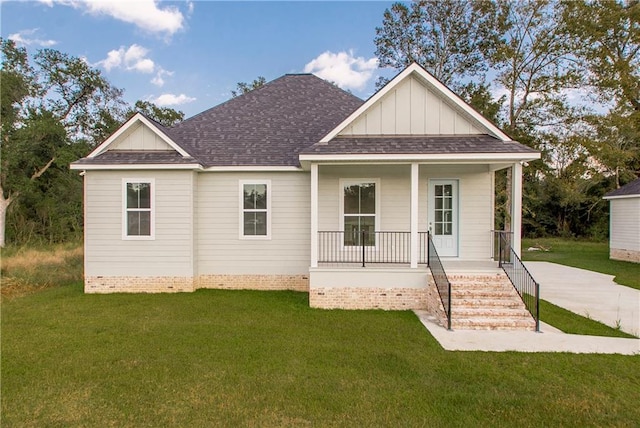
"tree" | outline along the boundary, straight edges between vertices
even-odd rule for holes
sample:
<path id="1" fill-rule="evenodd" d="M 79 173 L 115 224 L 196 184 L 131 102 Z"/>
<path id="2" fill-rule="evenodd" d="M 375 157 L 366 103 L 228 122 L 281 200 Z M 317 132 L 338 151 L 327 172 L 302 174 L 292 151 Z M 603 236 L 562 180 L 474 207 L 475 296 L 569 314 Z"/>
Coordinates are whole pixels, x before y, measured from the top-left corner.
<path id="1" fill-rule="evenodd" d="M 136 112 L 139 112 L 166 127 L 170 127 L 183 120 L 184 116 L 184 112 L 165 107 L 160 107 L 148 101 L 138 100 L 135 104 L 133 109 L 129 112 L 128 116 Z"/>
<path id="2" fill-rule="evenodd" d="M 236 90 L 232 90 L 231 93 L 234 98 L 240 95 L 245 94 L 251 91 L 259 88 L 266 84 L 266 80 L 263 76 L 259 76 L 250 83 L 242 82 L 238 82 Z"/>
<path id="3" fill-rule="evenodd" d="M 599 100 L 611 107 L 606 114 L 591 114 L 585 118 L 592 127 L 589 132 L 594 136 L 589 143 L 591 153 L 609 174 L 614 174 L 616 187 L 640 173 L 640 3 L 636 0 L 621 2 L 615 1 L 595 0 L 597 1 L 564 1 L 562 5 L 565 24 L 564 30 L 574 41 L 574 50 L 581 65 L 585 70 L 583 82 L 596 94 Z"/>
<path id="4" fill-rule="evenodd" d="M 44 49 L 37 52 L 34 59 L 38 69 L 42 91 L 42 100 L 39 107 L 51 111 L 61 122 L 72 140 L 88 139 L 96 143 L 102 135 L 96 135 L 94 131 L 101 128 L 101 120 L 113 118 L 123 119 L 126 105 L 122 99 L 123 91 L 114 87 L 104 78 L 99 70 L 91 67 L 84 59 L 76 57 L 51 49 Z M 109 111 L 109 115 L 103 114 Z"/>
<path id="5" fill-rule="evenodd" d="M 122 91 L 112 86 L 97 70 L 90 67 L 84 60 L 49 49 L 39 51 L 35 56 L 35 64 L 31 65 L 25 49 L 16 47 L 12 41 L 1 39 L 2 51 L 1 89 L 2 97 L 2 126 L 0 186 L 0 246 L 4 246 L 8 212 L 13 212 L 13 219 L 23 218 L 23 230 L 33 230 L 36 235 L 53 240 L 64 239 L 71 233 L 77 233 L 81 220 L 81 200 L 82 182 L 76 173 L 69 170 L 68 164 L 82 156 L 106 134 L 121 123 L 125 105 L 121 98 Z M 74 194 L 77 203 L 60 204 L 59 201 L 66 200 Z M 63 210 L 74 206 L 73 213 L 60 214 Z M 18 231 L 15 227 L 9 230 L 15 236 Z"/>
<path id="6" fill-rule="evenodd" d="M 400 70 L 415 62 L 421 65 L 442 82 L 448 85 L 457 86 L 464 77 L 481 75 L 487 69 L 484 59 L 484 54 L 490 51 L 496 40 L 496 34 L 492 23 L 497 18 L 495 6 L 489 2 L 476 2 L 469 0 L 422 0 L 407 5 L 403 3 L 394 3 L 390 9 L 385 10 L 382 26 L 376 28 L 375 45 L 380 67 L 390 67 Z"/>

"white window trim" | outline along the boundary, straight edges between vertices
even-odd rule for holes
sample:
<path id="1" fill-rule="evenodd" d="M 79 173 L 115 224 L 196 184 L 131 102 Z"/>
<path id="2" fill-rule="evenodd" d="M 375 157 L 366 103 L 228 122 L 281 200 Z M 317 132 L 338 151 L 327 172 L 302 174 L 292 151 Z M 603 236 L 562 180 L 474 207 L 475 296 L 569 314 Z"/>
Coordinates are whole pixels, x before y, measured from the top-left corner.
<path id="1" fill-rule="evenodd" d="M 122 240 L 155 240 L 155 215 L 156 211 L 155 190 L 155 178 L 122 178 Z M 128 235 L 127 226 L 127 183 L 149 183 L 151 188 L 150 195 L 151 200 L 150 217 L 150 235 L 148 236 Z"/>
<path id="2" fill-rule="evenodd" d="M 272 207 L 271 201 L 272 193 L 271 180 L 259 179 L 252 180 L 239 180 L 239 224 L 239 239 L 244 240 L 271 240 L 271 229 Z M 267 186 L 267 207 L 266 211 L 267 215 L 267 235 L 245 235 L 244 232 L 244 185 L 251 185 L 253 184 L 263 184 Z"/>
<path id="3" fill-rule="evenodd" d="M 349 185 L 368 183 L 375 183 L 375 204 L 374 225 L 374 231 L 377 232 L 380 230 L 380 206 L 381 202 L 380 197 L 381 191 L 380 178 L 339 178 L 339 209 L 340 213 L 339 220 L 339 231 L 344 233 L 344 186 Z M 361 246 L 343 246 L 343 251 L 354 251 Z M 368 248 L 378 248 L 378 241 L 376 238 L 374 246 L 365 246 Z"/>

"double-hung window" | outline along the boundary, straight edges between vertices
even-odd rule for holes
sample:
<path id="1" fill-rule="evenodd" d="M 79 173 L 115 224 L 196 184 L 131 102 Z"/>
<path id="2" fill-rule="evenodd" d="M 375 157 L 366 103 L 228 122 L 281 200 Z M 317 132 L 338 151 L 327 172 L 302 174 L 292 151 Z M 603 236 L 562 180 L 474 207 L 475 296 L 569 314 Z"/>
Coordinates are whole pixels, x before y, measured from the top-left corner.
<path id="1" fill-rule="evenodd" d="M 362 245 L 375 246 L 376 215 L 377 199 L 377 180 L 361 180 L 359 181 L 343 181 L 341 186 L 343 195 L 343 216 L 344 246 L 358 246 Z"/>
<path id="2" fill-rule="evenodd" d="M 153 179 L 123 179 L 123 239 L 154 239 L 154 190 L 155 185 Z"/>
<path id="3" fill-rule="evenodd" d="M 271 220 L 270 196 L 271 188 L 271 184 L 269 180 L 251 181 L 245 181 L 241 180 L 240 183 L 240 220 L 241 228 L 240 237 L 244 239 L 269 239 L 271 234 L 270 226 Z"/>

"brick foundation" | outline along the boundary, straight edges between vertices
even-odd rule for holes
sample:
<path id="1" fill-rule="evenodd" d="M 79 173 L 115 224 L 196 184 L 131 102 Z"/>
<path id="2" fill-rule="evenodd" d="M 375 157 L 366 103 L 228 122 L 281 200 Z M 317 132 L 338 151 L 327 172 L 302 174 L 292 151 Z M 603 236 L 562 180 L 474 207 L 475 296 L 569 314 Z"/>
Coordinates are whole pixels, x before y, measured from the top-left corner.
<path id="1" fill-rule="evenodd" d="M 192 277 L 144 277 L 128 276 L 110 277 L 97 276 L 95 277 L 85 277 L 85 284 L 84 289 L 85 293 L 94 293 L 98 294 L 115 293 L 161 293 L 184 292 L 190 292 L 194 291 L 194 282 Z"/>
<path id="2" fill-rule="evenodd" d="M 618 249 L 610 248 L 610 259 L 631 262 L 640 263 L 640 251 L 629 250 L 623 249 Z"/>
<path id="3" fill-rule="evenodd" d="M 309 288 L 308 275 L 201 275 L 195 280 L 191 277 L 140 277 L 132 276 L 106 277 L 98 276 L 85 278 L 84 293 L 149 293 L 192 292 L 199 288 L 220 289 L 275 290 L 290 290 L 307 292 Z"/>
<path id="4" fill-rule="evenodd" d="M 353 288 L 343 287 L 337 288 L 314 288 L 309 291 L 309 300 L 310 306 L 314 308 L 331 309 L 369 309 L 402 310 L 423 309 L 427 308 L 427 300 L 426 289 L 422 288 L 367 288 L 355 287 Z"/>
<path id="5" fill-rule="evenodd" d="M 199 275 L 196 289 L 197 288 L 213 289 L 276 290 L 290 290 L 307 292 L 309 289 L 309 279 L 308 275 Z"/>

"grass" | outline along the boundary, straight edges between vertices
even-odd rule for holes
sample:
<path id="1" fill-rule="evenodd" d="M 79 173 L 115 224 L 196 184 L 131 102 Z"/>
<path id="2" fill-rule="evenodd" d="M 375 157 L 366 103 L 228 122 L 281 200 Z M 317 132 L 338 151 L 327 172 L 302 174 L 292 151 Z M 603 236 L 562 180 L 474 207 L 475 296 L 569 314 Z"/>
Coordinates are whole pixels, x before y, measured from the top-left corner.
<path id="1" fill-rule="evenodd" d="M 541 320 L 559 329 L 565 333 L 583 335 L 616 337 L 629 338 L 636 338 L 633 335 L 626 333 L 619 329 L 613 328 L 594 320 L 582 316 L 548 302 L 544 300 L 540 300 L 540 310 Z"/>
<path id="2" fill-rule="evenodd" d="M 38 248 L 24 247 L 17 247 L 2 249 L 2 256 L 0 260 L 0 274 L 2 278 L 2 285 L 0 289 L 0 294 L 3 299 L 9 299 L 28 294 L 48 288 L 77 281 L 81 281 L 83 277 L 83 248 L 81 243 L 70 243 Z"/>
<path id="3" fill-rule="evenodd" d="M 381 426 L 635 426 L 640 418 L 640 356 L 461 352 L 445 352 L 410 312 L 316 310 L 309 308 L 306 293 L 206 290 L 181 294 L 139 294 L 85 295 L 79 282 L 2 302 L 2 426 L 40 427 L 47 426 Z"/>
<path id="4" fill-rule="evenodd" d="M 628 262 L 610 260 L 608 244 L 604 242 L 594 242 L 578 240 L 570 240 L 558 238 L 543 238 L 541 239 L 523 239 L 522 248 L 522 253 L 524 261 L 546 261 L 607 274 L 615 276 L 614 280 L 619 284 L 631 287 L 640 290 L 640 264 Z M 548 251 L 527 251 L 528 247 L 540 246 L 551 249 Z"/>

